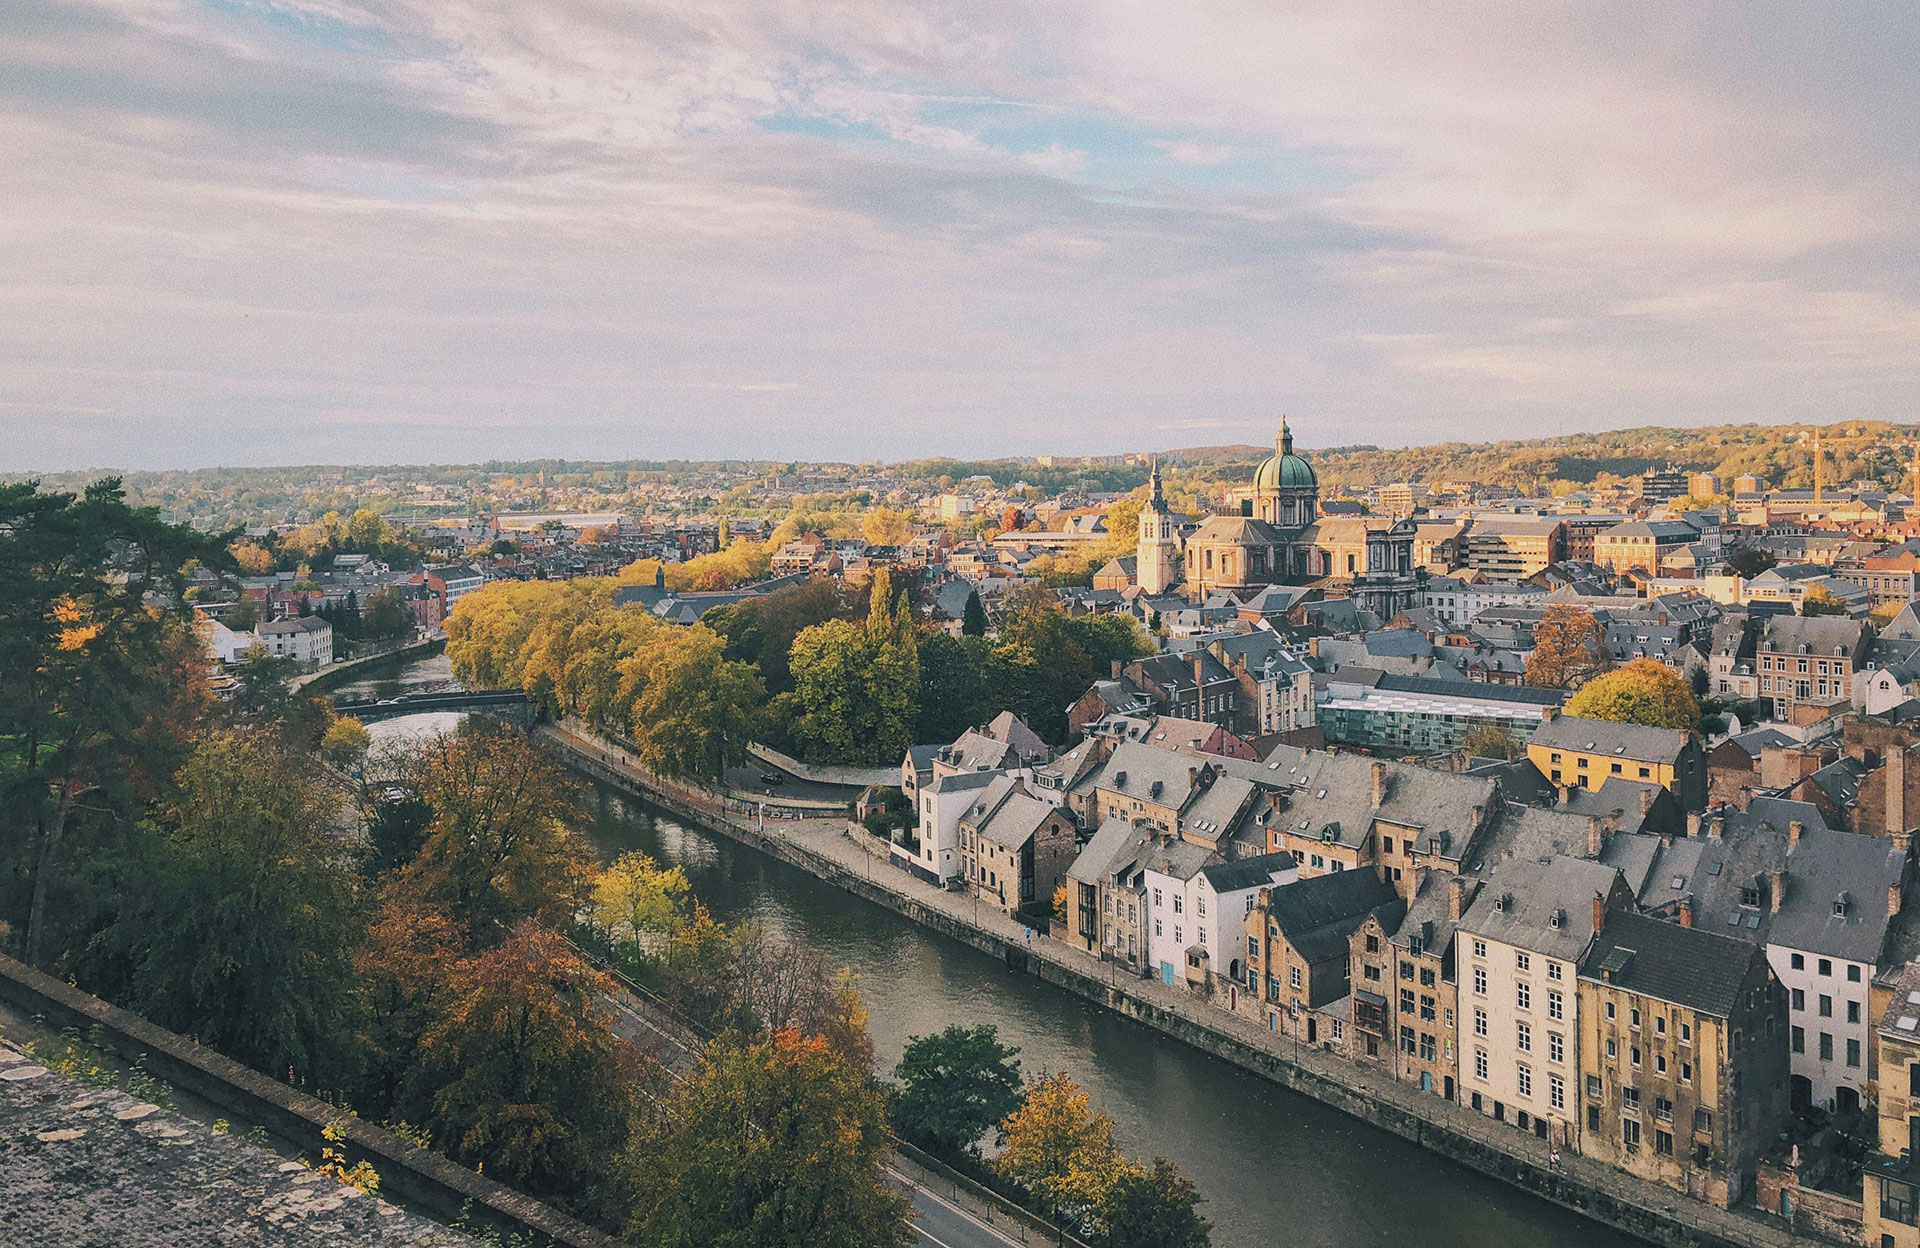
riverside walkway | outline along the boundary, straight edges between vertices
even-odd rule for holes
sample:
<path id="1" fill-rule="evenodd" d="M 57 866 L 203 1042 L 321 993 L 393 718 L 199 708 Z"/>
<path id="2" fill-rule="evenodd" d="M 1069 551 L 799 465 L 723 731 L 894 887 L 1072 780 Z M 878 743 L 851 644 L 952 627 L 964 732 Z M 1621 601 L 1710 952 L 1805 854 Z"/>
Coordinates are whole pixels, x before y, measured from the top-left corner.
<path id="1" fill-rule="evenodd" d="M 1100 1001 L 1125 1015 L 1540 1197 L 1651 1241 L 1679 1245 L 1737 1245 L 1741 1248 L 1794 1248 L 1811 1242 L 1755 1211 L 1722 1209 L 1582 1156 L 1563 1154 L 1554 1166 L 1547 1143 L 1444 1099 L 1278 1034 L 1208 1004 L 1184 988 L 1137 977 L 1016 922 L 967 893 L 950 892 L 916 879 L 889 864 L 886 845 L 844 818 L 759 818 L 749 802 L 653 775 L 631 761 L 630 750 L 575 723 L 545 724 L 537 731 L 571 755 L 585 773 L 635 793 L 709 830 L 740 840 L 1081 996 Z"/>

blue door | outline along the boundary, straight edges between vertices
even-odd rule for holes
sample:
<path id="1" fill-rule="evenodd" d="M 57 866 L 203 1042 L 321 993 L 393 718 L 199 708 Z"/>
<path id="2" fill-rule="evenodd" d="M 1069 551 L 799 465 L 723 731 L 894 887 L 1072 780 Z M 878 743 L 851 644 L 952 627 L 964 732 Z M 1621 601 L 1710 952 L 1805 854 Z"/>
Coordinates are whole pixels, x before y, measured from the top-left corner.
<path id="1" fill-rule="evenodd" d="M 1422 1091 L 1427 1092 L 1432 1092 L 1432 1077 L 1430 1072 L 1422 1071 L 1420 1078 L 1420 1086 Z"/>
<path id="2" fill-rule="evenodd" d="M 1172 962 L 1161 962 L 1161 976 L 1163 983 L 1168 986 L 1172 986 L 1175 981 L 1175 972 Z"/>

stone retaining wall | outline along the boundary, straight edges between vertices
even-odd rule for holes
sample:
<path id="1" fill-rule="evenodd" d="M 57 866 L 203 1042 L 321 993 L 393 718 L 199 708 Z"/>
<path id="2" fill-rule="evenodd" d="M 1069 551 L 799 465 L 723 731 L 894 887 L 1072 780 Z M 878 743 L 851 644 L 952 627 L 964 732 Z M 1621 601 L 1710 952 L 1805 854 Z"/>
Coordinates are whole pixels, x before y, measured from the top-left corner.
<path id="1" fill-rule="evenodd" d="M 0 954 L 0 998 L 23 1013 L 44 1018 L 54 1027 L 75 1029 L 125 1060 L 142 1063 L 153 1075 L 246 1122 L 252 1122 L 318 1156 L 324 1127 L 337 1123 L 353 1160 L 367 1159 L 379 1174 L 383 1192 L 446 1223 L 467 1215 L 477 1221 L 572 1248 L 615 1248 L 617 1241 L 570 1216 L 483 1177 L 435 1153 L 420 1148 L 343 1110 L 325 1103 Z"/>

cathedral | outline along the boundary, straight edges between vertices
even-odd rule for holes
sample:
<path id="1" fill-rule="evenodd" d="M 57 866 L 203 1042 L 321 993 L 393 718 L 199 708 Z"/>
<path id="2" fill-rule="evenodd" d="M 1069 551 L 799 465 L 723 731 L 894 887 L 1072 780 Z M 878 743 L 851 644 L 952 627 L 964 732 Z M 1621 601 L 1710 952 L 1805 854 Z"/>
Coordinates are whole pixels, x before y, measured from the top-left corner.
<path id="1" fill-rule="evenodd" d="M 1182 541 L 1164 497 L 1157 463 L 1150 478 L 1151 495 L 1141 512 L 1135 576 L 1149 596 L 1179 591 L 1191 601 L 1202 601 L 1216 589 L 1239 593 L 1272 584 L 1338 586 L 1383 621 L 1419 603 L 1419 575 L 1413 560 L 1414 527 L 1410 522 L 1364 516 L 1321 517 L 1317 476 L 1310 464 L 1293 450 L 1291 433 L 1283 417 L 1274 454 L 1261 462 L 1255 473 L 1250 497 L 1241 503 L 1238 514 L 1212 515 Z"/>

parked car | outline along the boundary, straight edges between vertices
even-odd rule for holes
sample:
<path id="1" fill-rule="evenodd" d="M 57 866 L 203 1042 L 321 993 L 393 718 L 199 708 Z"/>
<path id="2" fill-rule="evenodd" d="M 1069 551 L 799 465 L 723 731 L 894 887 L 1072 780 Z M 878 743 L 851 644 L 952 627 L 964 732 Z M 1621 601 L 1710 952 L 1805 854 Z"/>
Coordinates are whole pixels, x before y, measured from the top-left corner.
<path id="1" fill-rule="evenodd" d="M 778 785 L 783 784 L 785 780 L 785 776 L 779 773 L 770 772 L 764 773 L 760 776 L 761 783 L 769 785 Z"/>

